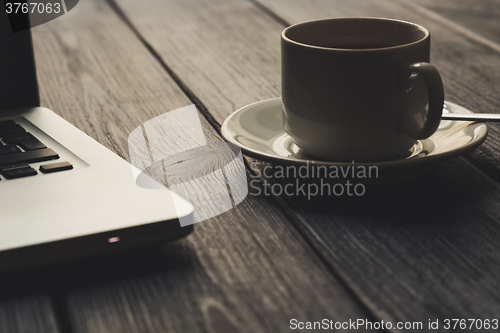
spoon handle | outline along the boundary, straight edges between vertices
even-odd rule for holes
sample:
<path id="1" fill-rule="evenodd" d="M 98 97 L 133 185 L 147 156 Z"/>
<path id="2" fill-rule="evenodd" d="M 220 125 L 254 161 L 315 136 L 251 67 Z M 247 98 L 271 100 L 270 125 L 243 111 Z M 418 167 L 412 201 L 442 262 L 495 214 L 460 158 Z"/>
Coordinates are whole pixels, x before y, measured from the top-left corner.
<path id="1" fill-rule="evenodd" d="M 442 116 L 442 120 L 451 120 L 472 121 L 494 122 L 500 122 L 500 114 L 473 114 L 451 113 L 443 113 Z"/>

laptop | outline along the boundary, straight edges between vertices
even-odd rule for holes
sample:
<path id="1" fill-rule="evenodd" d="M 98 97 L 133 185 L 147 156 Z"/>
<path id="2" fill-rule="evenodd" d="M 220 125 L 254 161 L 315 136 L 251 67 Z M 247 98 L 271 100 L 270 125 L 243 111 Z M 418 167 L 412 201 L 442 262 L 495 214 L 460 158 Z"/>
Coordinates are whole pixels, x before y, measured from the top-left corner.
<path id="1" fill-rule="evenodd" d="M 193 229 L 192 223 L 187 222 L 193 215 L 193 206 L 101 145 L 50 110 L 40 105 L 33 50 L 30 29 L 13 33 L 5 11 L 0 11 L 0 273 L 86 256 L 159 242 L 175 240 L 188 235 Z M 181 218 L 184 222 L 182 228 L 179 222 Z"/>

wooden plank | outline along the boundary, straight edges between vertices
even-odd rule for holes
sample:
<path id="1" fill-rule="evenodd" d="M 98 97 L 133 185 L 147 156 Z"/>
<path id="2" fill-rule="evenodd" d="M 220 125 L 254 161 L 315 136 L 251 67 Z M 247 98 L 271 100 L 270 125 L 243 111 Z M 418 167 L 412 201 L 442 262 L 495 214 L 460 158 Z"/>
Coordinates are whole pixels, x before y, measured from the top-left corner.
<path id="1" fill-rule="evenodd" d="M 414 3 L 421 5 L 456 23 L 461 25 L 490 40 L 500 44 L 500 22 L 499 18 L 500 12 L 500 2 L 493 0 L 476 0 L 472 1 L 462 0 L 457 1 L 447 0 L 440 1 L 424 0 L 414 0 Z"/>
<path id="2" fill-rule="evenodd" d="M 0 284 L 2 287 L 0 290 L 0 332 L 25 333 L 37 332 L 44 333 L 49 333 L 67 332 L 64 320 L 60 315 L 58 299 L 52 296 L 46 283 L 45 283 L 54 272 L 50 271 L 45 274 L 38 274 L 36 270 L 29 271 L 23 271 L 4 273 L 0 274 Z M 57 290 L 57 288 L 53 288 L 50 290 Z"/>
<path id="3" fill-rule="evenodd" d="M 0 301 L 0 332 L 25 333 L 38 332 L 42 333 L 49 332 L 53 333 L 60 332 L 56 323 L 55 316 L 48 297 L 32 297 L 30 296 L 26 298 L 18 298 L 11 300 L 4 300 Z"/>
<path id="4" fill-rule="evenodd" d="M 226 330 L 256 332 L 288 332 L 290 319 L 306 320 L 370 318 L 369 314 L 357 303 L 294 228 L 273 201 L 268 198 L 250 195 L 235 208 L 207 221 L 197 224 L 194 235 L 173 245 L 165 245 L 162 251 L 135 252 L 134 257 L 123 255 L 110 259 L 92 259 L 87 265 L 77 265 L 62 288 L 70 323 L 75 332 L 220 332 Z M 37 29 L 34 38 L 41 92 L 42 104 L 51 108 L 122 157 L 128 158 L 127 136 L 132 130 L 146 121 L 178 108 L 192 104 L 161 65 L 136 36 L 110 8 L 105 1 L 82 1 L 71 12 Z M 202 116 L 202 127 L 208 142 L 221 142 L 220 137 Z M 236 171 L 229 170 L 229 177 L 236 177 Z M 207 171 L 203 168 L 194 177 Z"/>
<path id="5" fill-rule="evenodd" d="M 500 272 L 500 250 L 495 240 L 500 236 L 498 201 L 500 192 L 497 183 L 461 158 L 441 164 L 427 177 L 403 185 L 368 189 L 367 197 L 360 198 L 319 198 L 309 201 L 299 197 L 280 197 L 276 199 L 288 216 L 365 304 L 381 319 L 388 321 L 423 321 L 451 318 L 491 318 L 497 315 L 500 296 L 496 286 Z M 434 35 L 433 60 L 441 70 L 447 84 L 448 99 L 467 106 L 476 111 L 494 111 L 500 102 L 494 85 L 500 73 L 500 68 L 489 61 L 499 58 L 497 50 L 455 30 L 447 23 L 428 17 L 427 11 L 415 9 L 406 3 L 383 1 L 265 1 L 267 8 L 245 1 L 231 0 L 215 0 L 208 2 L 192 0 L 150 1 L 147 6 L 132 0 L 122 0 L 117 3 L 148 43 L 204 104 L 219 124 L 235 109 L 252 102 L 280 95 L 280 61 L 279 38 L 285 21 L 294 22 L 322 17 L 367 15 L 397 17 L 421 23 L 429 27 Z M 488 140 L 481 153 L 491 153 L 497 149 L 497 140 Z M 492 125 L 492 137 L 496 139 L 498 129 Z M 256 165 L 255 170 L 261 170 L 265 165 Z"/>
<path id="6" fill-rule="evenodd" d="M 0 277 L 0 283 L 3 287 L 0 290 L 0 332 L 18 332 L 22 333 L 35 332 L 66 332 L 65 320 L 61 320 L 59 304 L 57 298 L 51 295 L 51 291 L 57 291 L 58 288 L 50 287 L 51 275 L 55 273 L 54 271 L 45 271 L 45 274 L 40 274 L 37 269 L 4 273 Z"/>

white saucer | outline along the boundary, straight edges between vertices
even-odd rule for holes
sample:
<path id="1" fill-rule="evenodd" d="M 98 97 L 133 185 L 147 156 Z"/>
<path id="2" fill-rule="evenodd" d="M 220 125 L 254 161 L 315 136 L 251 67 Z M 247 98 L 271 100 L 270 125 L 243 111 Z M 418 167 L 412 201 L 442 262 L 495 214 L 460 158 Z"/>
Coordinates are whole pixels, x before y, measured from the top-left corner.
<path id="1" fill-rule="evenodd" d="M 247 155 L 278 165 L 307 165 L 332 167 L 363 166 L 377 166 L 380 171 L 379 179 L 381 183 L 391 183 L 415 178 L 427 172 L 437 163 L 463 154 L 474 149 L 483 143 L 487 136 L 487 125 L 482 122 L 458 121 L 442 121 L 436 133 L 427 139 L 418 141 L 409 151 L 394 159 L 375 162 L 351 163 L 320 160 L 305 153 L 295 145 L 292 139 L 283 129 L 282 106 L 281 98 L 273 98 L 248 105 L 236 111 L 227 118 L 222 126 L 222 135 L 227 141 L 236 145 Z M 464 108 L 450 102 L 445 102 L 443 113 L 474 113 Z"/>

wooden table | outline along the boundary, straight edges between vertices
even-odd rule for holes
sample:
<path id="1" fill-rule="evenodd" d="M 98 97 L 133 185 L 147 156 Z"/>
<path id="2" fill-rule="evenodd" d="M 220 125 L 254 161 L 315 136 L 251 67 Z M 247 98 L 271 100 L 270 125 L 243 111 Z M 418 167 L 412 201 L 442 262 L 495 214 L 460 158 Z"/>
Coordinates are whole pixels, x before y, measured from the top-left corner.
<path id="1" fill-rule="evenodd" d="M 339 322 L 362 319 L 374 322 L 422 322 L 425 331 L 430 321 L 439 320 L 439 331 L 444 331 L 445 319 L 500 319 L 500 125 L 490 124 L 487 142 L 470 154 L 442 163 L 425 177 L 400 185 L 367 189 L 367 195 L 352 201 L 347 198 L 316 198 L 309 200 L 297 197 L 250 195 L 234 209 L 196 225 L 194 234 L 178 242 L 3 276 L 0 309 L 0 332 L 289 332 L 291 319 L 304 322 L 327 319 Z M 480 113 L 500 112 L 500 2 L 493 0 L 415 0 L 332 0 L 130 0 L 116 1 L 82 0 L 70 13 L 33 30 L 42 103 L 123 158 L 128 159 L 127 137 L 134 128 L 160 114 L 195 103 L 207 138 L 221 142 L 220 125 L 231 112 L 247 104 L 280 95 L 280 32 L 289 24 L 317 18 L 348 16 L 372 16 L 397 18 L 425 25 L 432 33 L 432 62 L 439 68 L 446 86 L 446 99 Z M 246 157 L 248 177 L 265 164 Z"/>

